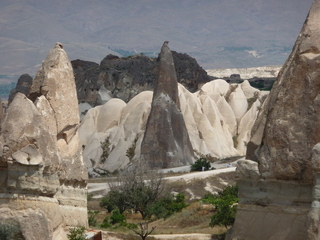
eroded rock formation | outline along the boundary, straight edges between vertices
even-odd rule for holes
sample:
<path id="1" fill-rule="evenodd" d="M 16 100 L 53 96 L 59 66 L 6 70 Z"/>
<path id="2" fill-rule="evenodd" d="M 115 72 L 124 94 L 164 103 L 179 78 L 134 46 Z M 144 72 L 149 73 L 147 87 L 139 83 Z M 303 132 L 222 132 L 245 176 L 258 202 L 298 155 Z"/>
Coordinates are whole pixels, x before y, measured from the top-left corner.
<path id="1" fill-rule="evenodd" d="M 149 115 L 143 140 L 141 146 L 141 160 L 146 162 L 153 168 L 168 168 L 181 166 L 194 163 L 194 155 L 193 150 L 186 127 L 183 116 L 180 110 L 180 103 L 178 95 L 178 85 L 172 54 L 166 41 L 162 47 L 159 56 L 159 62 L 157 68 L 156 84 L 154 89 L 151 107 L 151 111 Z"/>
<path id="2" fill-rule="evenodd" d="M 246 157 L 257 162 L 248 161 L 239 163 L 237 171 L 238 175 L 239 193 L 240 200 L 235 224 L 233 230 L 232 239 L 319 239 L 320 235 L 319 181 L 319 168 L 320 114 L 320 27 L 319 23 L 320 15 L 320 0 L 315 0 L 291 54 L 280 72 L 277 80 L 265 103 L 253 129 L 249 150 Z"/>
<path id="3" fill-rule="evenodd" d="M 0 216 L 1 222 L 13 222 L 18 225 L 25 239 L 67 239 L 64 229 L 64 225 L 76 226 L 80 225 L 87 226 L 86 190 L 87 170 L 82 158 L 78 132 L 79 118 L 76 91 L 71 64 L 61 44 L 57 43 L 43 62 L 41 68 L 32 82 L 28 96 L 20 92 L 16 93 L 6 112 L 1 128 L 0 143 L 0 196 L 1 212 Z"/>
<path id="4" fill-rule="evenodd" d="M 245 155 L 247 143 L 250 141 L 250 131 L 258 113 L 261 105 L 268 93 L 251 87 L 247 80 L 240 84 L 229 84 L 223 80 L 216 80 L 207 83 L 202 86 L 200 90 L 194 93 L 189 92 L 184 86 L 178 83 L 178 93 L 181 112 L 183 116 L 192 146 L 196 152 L 218 158 L 240 155 Z M 99 168 L 112 172 L 125 166 L 130 161 L 126 154 L 129 149 L 134 150 L 134 159 L 140 159 L 141 145 L 151 107 L 152 95 L 152 91 L 144 91 L 137 95 L 127 103 L 119 99 L 112 99 L 103 105 L 90 109 L 82 121 L 80 127 L 80 135 L 81 143 L 84 147 L 84 158 L 88 166 L 90 173 L 94 175 L 93 170 L 99 172 Z M 244 114 L 235 113 L 233 109 L 246 109 Z M 104 151 L 104 158 L 100 157 Z M 104 142 L 108 144 L 100 144 Z"/>

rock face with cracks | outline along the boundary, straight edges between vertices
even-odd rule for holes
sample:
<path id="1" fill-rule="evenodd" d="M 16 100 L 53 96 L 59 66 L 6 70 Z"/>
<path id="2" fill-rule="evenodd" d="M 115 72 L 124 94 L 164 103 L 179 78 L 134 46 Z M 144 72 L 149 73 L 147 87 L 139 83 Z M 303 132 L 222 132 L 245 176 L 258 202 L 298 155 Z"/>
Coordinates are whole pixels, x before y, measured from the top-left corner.
<path id="1" fill-rule="evenodd" d="M 16 93 L 7 110 L 1 126 L 0 145 L 0 200 L 1 208 L 0 221 L 13 223 L 18 226 L 24 239 L 56 239 L 68 239 L 64 230 L 65 225 L 76 226 L 80 225 L 87 226 L 86 190 L 87 170 L 82 158 L 78 132 L 79 118 L 76 91 L 71 64 L 61 44 L 57 43 L 49 53 L 31 84 L 28 96 L 20 92 Z"/>
<path id="2" fill-rule="evenodd" d="M 141 146 L 141 160 L 146 162 L 153 168 L 165 168 L 176 167 L 192 163 L 194 159 L 193 149 L 191 144 L 183 116 L 180 110 L 180 103 L 178 95 L 178 85 L 172 54 L 166 41 L 162 47 L 160 53 L 156 79 L 156 83 L 153 95 L 150 114 L 148 119 L 144 136 Z"/>
<path id="3" fill-rule="evenodd" d="M 252 131 L 251 141 L 248 146 L 247 158 L 258 162 L 247 160 L 246 164 L 240 163 L 237 169 L 240 199 L 236 219 L 230 239 L 320 239 L 319 167 L 320 117 L 320 36 L 320 0 L 315 0 L 291 54 L 280 72 L 277 80 L 264 104 Z"/>

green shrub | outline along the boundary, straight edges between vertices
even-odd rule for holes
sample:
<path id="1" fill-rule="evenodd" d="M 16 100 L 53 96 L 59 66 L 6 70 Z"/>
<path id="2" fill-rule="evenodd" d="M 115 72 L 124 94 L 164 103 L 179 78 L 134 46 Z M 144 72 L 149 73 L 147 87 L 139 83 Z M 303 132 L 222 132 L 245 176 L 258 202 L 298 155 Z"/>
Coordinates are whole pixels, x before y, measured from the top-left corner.
<path id="1" fill-rule="evenodd" d="M 118 223 L 122 223 L 126 221 L 126 217 L 125 215 L 120 213 L 119 209 L 115 209 L 112 213 L 111 217 L 110 215 L 111 224 L 113 224 L 113 225 Z"/>
<path id="2" fill-rule="evenodd" d="M 197 171 L 202 171 L 202 170 L 206 171 L 211 169 L 211 165 L 209 161 L 205 158 L 202 157 L 198 159 L 195 163 L 191 165 L 190 170 L 190 172 Z"/>
<path id="3" fill-rule="evenodd" d="M 234 186 L 229 186 L 227 187 L 216 195 L 210 194 L 208 194 L 203 197 L 203 201 L 209 203 L 213 204 L 215 207 L 216 212 L 215 213 L 211 218 L 209 225 L 213 227 L 216 225 L 223 225 L 226 227 L 233 224 L 235 220 L 235 218 L 237 206 L 238 200 L 239 202 L 238 195 L 238 186 L 236 185 Z"/>
<path id="4" fill-rule="evenodd" d="M 161 198 L 147 208 L 147 217 L 150 218 L 154 216 L 158 219 L 162 218 L 165 219 L 177 212 L 181 211 L 183 208 L 187 207 L 187 203 L 185 201 L 185 196 L 181 193 L 180 193 L 175 196 L 171 194 Z"/>
<path id="5" fill-rule="evenodd" d="M 113 211 L 115 208 L 115 206 L 113 202 L 110 198 L 106 197 L 103 197 L 100 203 L 100 206 L 105 208 L 109 213 Z"/>
<path id="6" fill-rule="evenodd" d="M 18 226 L 15 224 L 10 224 L 6 223 L 4 224 L 0 223 L 0 239 L 3 240 L 18 240 L 22 239 L 20 234 L 20 230 Z"/>
<path id="7" fill-rule="evenodd" d="M 111 227 L 111 224 L 108 217 L 107 217 L 105 218 L 104 218 L 103 222 L 100 226 L 103 228 L 107 228 Z"/>
<path id="8" fill-rule="evenodd" d="M 213 216 L 212 214 L 211 220 L 209 224 L 209 226 L 213 227 L 216 225 L 222 225 L 226 227 L 231 225 L 234 223 L 236 214 L 237 206 L 232 204 L 232 202 L 221 199 L 221 200 L 216 202 L 215 206 L 216 210 L 216 212 Z"/>
<path id="9" fill-rule="evenodd" d="M 88 214 L 88 220 L 89 226 L 96 226 L 97 224 L 96 215 L 100 212 L 98 211 L 90 211 L 89 209 Z"/>
<path id="10" fill-rule="evenodd" d="M 69 240 L 85 240 L 85 227 L 79 226 L 75 228 L 72 228 L 68 231 L 70 231 L 70 234 L 67 234 Z"/>

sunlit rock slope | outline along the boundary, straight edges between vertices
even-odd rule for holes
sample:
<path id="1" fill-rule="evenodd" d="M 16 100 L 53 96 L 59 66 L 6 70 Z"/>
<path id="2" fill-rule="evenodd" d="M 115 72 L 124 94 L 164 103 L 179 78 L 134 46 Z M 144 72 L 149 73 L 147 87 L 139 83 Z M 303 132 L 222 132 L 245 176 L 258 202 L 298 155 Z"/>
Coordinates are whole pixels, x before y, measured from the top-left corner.
<path id="1" fill-rule="evenodd" d="M 246 146 L 249 141 L 251 128 L 255 120 L 261 104 L 267 92 L 263 92 L 251 87 L 247 81 L 240 84 L 229 84 L 223 80 L 216 80 L 204 84 L 200 90 L 194 93 L 191 93 L 179 84 L 178 88 L 179 92 L 180 108 L 183 115 L 193 149 L 199 153 L 219 158 L 238 155 L 244 155 L 246 151 Z M 126 104 L 124 101 L 114 98 L 110 100 L 102 106 L 98 106 L 89 110 L 83 119 L 80 126 L 80 139 L 84 149 L 83 155 L 89 169 L 89 173 L 93 175 L 101 169 L 113 172 L 121 168 L 128 164 L 130 160 L 127 155 L 127 150 L 134 152 L 134 158 L 140 158 L 140 148 L 151 106 L 151 102 L 153 93 L 150 91 L 144 91 L 136 96 Z M 100 144 L 104 142 L 104 156 L 101 158 L 103 150 Z"/>

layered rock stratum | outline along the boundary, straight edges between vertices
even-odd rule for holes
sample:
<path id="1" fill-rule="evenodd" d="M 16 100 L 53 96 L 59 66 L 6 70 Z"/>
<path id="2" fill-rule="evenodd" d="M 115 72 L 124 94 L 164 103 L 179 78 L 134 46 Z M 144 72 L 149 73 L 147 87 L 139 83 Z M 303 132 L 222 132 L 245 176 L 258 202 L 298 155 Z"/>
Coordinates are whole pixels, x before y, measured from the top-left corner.
<path id="1" fill-rule="evenodd" d="M 247 159 L 239 163 L 237 169 L 240 199 L 238 209 L 231 239 L 320 239 L 320 232 L 319 169 L 320 115 L 320 27 L 319 23 L 320 13 L 320 0 L 315 0 L 291 54 L 281 70 L 274 86 L 263 106 L 260 114 L 253 128 L 247 154 Z"/>
<path id="2" fill-rule="evenodd" d="M 28 96 L 21 92 L 17 92 L 7 110 L 1 126 L 0 145 L 0 196 L 1 212 L 0 216 L 1 222 L 17 225 L 24 239 L 33 239 L 37 240 L 52 239 L 58 240 L 67 238 L 63 228 L 67 225 L 74 226 L 87 226 L 86 188 L 87 180 L 87 170 L 82 158 L 78 129 L 79 122 L 78 105 L 72 67 L 69 59 L 61 44 L 57 43 L 49 53 L 31 84 Z"/>

